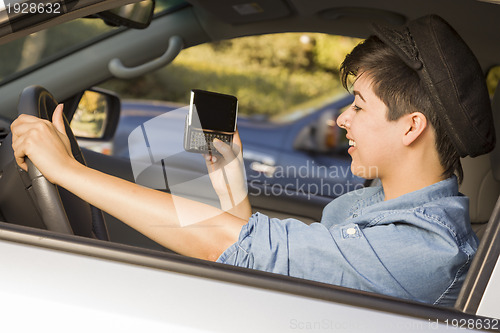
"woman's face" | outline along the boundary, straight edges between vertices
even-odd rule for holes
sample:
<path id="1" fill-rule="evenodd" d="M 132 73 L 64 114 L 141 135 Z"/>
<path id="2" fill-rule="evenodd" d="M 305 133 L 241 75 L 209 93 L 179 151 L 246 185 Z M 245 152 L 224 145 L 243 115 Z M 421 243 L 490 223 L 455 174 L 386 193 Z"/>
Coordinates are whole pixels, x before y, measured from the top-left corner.
<path id="1" fill-rule="evenodd" d="M 398 121 L 391 121 L 387 120 L 388 107 L 374 94 L 372 87 L 372 81 L 369 75 L 359 75 L 354 85 L 353 92 L 355 99 L 351 107 L 341 114 L 337 120 L 337 125 L 347 130 L 346 136 L 350 143 L 350 147 L 348 151 L 352 158 L 351 169 L 353 174 L 367 179 L 382 178 L 392 170 L 398 167 L 399 150 L 402 145 L 401 139 L 402 127 Z"/>

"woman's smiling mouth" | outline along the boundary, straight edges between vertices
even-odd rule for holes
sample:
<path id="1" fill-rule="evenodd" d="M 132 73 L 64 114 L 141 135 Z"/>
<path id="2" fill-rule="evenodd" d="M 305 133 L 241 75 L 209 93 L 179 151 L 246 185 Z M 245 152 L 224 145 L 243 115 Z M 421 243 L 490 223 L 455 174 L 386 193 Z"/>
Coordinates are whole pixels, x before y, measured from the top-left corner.
<path id="1" fill-rule="evenodd" d="M 351 154 L 356 148 L 356 142 L 354 140 L 350 139 L 349 140 L 349 146 L 348 153 Z"/>

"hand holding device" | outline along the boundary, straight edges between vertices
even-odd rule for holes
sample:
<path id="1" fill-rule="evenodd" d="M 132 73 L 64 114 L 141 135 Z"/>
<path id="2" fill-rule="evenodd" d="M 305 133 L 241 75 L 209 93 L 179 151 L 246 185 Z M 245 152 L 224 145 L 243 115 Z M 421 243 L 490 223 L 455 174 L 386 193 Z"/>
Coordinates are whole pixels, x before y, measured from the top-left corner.
<path id="1" fill-rule="evenodd" d="M 251 208 L 247 198 L 248 192 L 246 175 L 244 163 L 242 155 L 242 150 L 241 141 L 239 137 L 238 131 L 236 131 L 233 138 L 233 148 L 228 145 L 216 139 L 214 141 L 214 146 L 220 154 L 216 156 L 212 154 L 204 154 L 211 182 L 213 187 L 219 198 L 221 209 L 241 218 L 247 220 L 251 214 Z"/>

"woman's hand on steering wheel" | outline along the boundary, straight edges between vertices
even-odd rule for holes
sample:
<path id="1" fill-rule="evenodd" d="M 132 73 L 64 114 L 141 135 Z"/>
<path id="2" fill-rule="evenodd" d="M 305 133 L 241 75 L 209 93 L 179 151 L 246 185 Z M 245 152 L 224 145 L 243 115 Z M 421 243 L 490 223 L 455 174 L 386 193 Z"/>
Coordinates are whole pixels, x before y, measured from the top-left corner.
<path id="1" fill-rule="evenodd" d="M 30 158 L 31 161 L 50 182 L 57 184 L 60 176 L 64 175 L 64 168 L 76 161 L 73 157 L 70 142 L 66 134 L 63 116 L 63 105 L 59 104 L 53 112 L 52 122 L 28 115 L 21 115 L 11 124 L 12 138 L 12 145 L 16 162 L 23 170 L 27 171 L 26 157 Z"/>

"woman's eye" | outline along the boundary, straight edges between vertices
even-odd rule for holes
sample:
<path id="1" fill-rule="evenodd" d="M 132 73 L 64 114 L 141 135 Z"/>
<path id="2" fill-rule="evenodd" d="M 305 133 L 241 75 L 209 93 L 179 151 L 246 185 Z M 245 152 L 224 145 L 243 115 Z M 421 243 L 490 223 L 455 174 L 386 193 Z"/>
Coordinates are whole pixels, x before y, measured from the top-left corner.
<path id="1" fill-rule="evenodd" d="M 360 106 L 359 108 L 356 104 L 353 104 L 352 107 L 355 112 L 356 112 L 361 110 Z"/>

